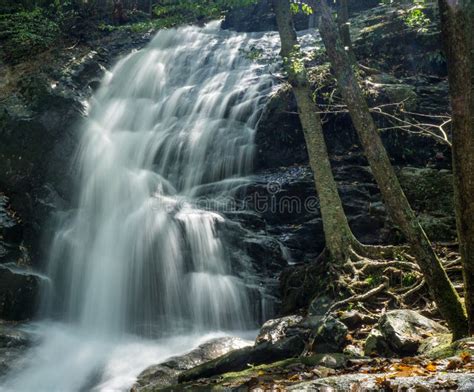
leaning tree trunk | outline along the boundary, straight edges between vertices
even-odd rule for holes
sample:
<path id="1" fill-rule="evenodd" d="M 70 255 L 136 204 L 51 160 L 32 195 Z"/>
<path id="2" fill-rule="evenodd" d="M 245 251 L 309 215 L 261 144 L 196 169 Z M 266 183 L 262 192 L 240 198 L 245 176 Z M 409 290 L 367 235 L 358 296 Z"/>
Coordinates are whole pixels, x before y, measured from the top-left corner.
<path id="1" fill-rule="evenodd" d="M 474 90 L 474 2 L 470 0 L 463 0 L 456 2 L 445 0 L 439 0 L 443 42 L 448 65 L 448 76 L 450 88 L 453 126 L 452 136 L 455 201 L 458 235 L 464 279 L 465 301 L 469 322 L 469 334 L 474 335 Z"/>
<path id="2" fill-rule="evenodd" d="M 371 115 L 365 98 L 355 76 L 350 59 L 342 44 L 337 27 L 326 0 L 320 0 L 321 14 L 320 32 L 343 98 L 347 106 L 375 179 L 379 187 L 391 218 L 404 234 L 416 258 L 432 296 L 437 304 L 439 310 L 448 323 L 456 339 L 467 335 L 467 321 L 465 312 L 460 299 L 440 261 L 433 249 L 427 236 L 414 213 L 401 187 L 382 142 L 376 125 Z"/>
<path id="3" fill-rule="evenodd" d="M 357 242 L 350 229 L 342 204 L 333 175 L 323 133 L 321 120 L 315 103 L 312 96 L 312 91 L 301 56 L 288 0 L 273 0 L 274 9 L 281 41 L 281 53 L 297 103 L 299 115 L 302 125 L 311 168 L 314 174 L 314 181 L 319 198 L 327 251 L 333 260 L 342 264 L 346 261 L 350 247 Z"/>

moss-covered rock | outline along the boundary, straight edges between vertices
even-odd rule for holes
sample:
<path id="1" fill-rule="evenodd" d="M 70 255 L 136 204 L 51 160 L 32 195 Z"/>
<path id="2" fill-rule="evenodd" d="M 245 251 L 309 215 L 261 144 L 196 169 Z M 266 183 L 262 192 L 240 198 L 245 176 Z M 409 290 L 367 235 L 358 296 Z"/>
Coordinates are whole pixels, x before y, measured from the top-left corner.
<path id="1" fill-rule="evenodd" d="M 411 310 L 396 310 L 385 313 L 380 319 L 377 326 L 371 332 L 365 343 L 365 351 L 366 355 L 371 355 L 375 354 L 388 356 L 392 353 L 396 355 L 414 355 L 424 350 L 423 344 L 426 338 L 436 335 L 445 335 L 449 332 L 447 328 L 436 322 L 427 318 L 416 312 Z"/>
<path id="2" fill-rule="evenodd" d="M 430 238 L 435 241 L 453 241 L 456 237 L 456 226 L 454 213 L 453 178 L 451 171 L 426 168 L 405 167 L 398 171 L 398 175 L 403 189 L 410 203 L 418 214 L 421 223 Z"/>
<path id="3" fill-rule="evenodd" d="M 467 353 L 474 357 L 474 338 L 470 337 L 453 342 L 446 336 L 444 340 L 440 340 L 438 345 L 431 347 L 431 348 L 425 345 L 424 348 L 429 350 L 425 350 L 424 355 L 430 358 L 435 359 L 440 359 L 452 357 L 458 355 L 462 353 Z"/>
<path id="4" fill-rule="evenodd" d="M 202 378 L 206 378 L 233 371 L 240 371 L 249 367 L 249 364 L 253 366 L 258 365 L 271 363 L 283 359 L 295 357 L 301 354 L 304 348 L 304 343 L 299 336 L 294 336 L 278 341 L 274 344 L 267 342 L 252 347 L 248 347 L 233 351 L 221 357 L 180 374 L 178 378 L 178 382 L 186 382 Z"/>

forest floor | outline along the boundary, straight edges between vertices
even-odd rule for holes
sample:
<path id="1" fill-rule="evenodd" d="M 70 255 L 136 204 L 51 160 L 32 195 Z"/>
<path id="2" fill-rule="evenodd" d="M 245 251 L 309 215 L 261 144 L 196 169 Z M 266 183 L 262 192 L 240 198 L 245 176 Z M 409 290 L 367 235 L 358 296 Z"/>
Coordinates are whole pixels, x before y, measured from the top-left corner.
<path id="1" fill-rule="evenodd" d="M 285 391 L 289 390 L 300 391 L 338 390 L 355 392 L 380 390 L 385 391 L 395 391 L 472 390 L 474 386 L 474 366 L 471 355 L 474 349 L 474 340 L 466 341 L 465 350 L 458 355 L 449 358 L 437 359 L 418 357 L 408 357 L 399 359 L 377 358 L 347 358 L 339 354 L 328 354 L 287 360 L 268 365 L 257 366 L 241 372 L 229 373 L 209 379 L 203 379 L 190 383 L 171 387 L 163 390 L 173 391 L 180 390 L 212 390 Z"/>

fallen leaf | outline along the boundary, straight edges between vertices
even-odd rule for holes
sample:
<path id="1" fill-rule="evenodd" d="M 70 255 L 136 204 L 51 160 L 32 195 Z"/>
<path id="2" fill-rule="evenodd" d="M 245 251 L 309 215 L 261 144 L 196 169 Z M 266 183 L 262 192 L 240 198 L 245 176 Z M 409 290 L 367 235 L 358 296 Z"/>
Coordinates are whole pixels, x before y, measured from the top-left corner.
<path id="1" fill-rule="evenodd" d="M 460 355 L 461 360 L 465 363 L 467 363 L 471 362 L 472 358 L 470 353 L 466 352 L 462 352 Z"/>
<path id="2" fill-rule="evenodd" d="M 453 359 L 449 361 L 446 367 L 447 370 L 452 370 L 459 369 L 461 366 L 462 368 L 462 361 L 458 359 Z"/>

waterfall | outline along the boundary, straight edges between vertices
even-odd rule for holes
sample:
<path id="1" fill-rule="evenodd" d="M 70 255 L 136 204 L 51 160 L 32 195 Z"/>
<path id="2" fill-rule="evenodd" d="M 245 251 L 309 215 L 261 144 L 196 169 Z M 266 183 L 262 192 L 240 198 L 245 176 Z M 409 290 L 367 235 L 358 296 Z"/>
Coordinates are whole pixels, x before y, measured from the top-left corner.
<path id="1" fill-rule="evenodd" d="M 217 21 L 202 28 L 192 27 L 160 31 L 146 47 L 125 57 L 105 76 L 99 89 L 91 100 L 88 116 L 82 127 L 82 141 L 74 163 L 77 173 L 77 209 L 63 216 L 58 226 L 49 257 L 48 275 L 53 283 L 45 297 L 44 313 L 53 320 L 38 327 L 41 343 L 32 350 L 18 374 L 12 374 L 5 383 L 4 390 L 27 391 L 44 391 L 119 390 L 131 380 L 123 375 L 142 370 L 147 364 L 186 350 L 199 343 L 196 339 L 214 331 L 251 329 L 256 327 L 256 316 L 252 310 L 251 291 L 244 279 L 235 272 L 240 268 L 232 263 L 220 233 L 225 217 L 211 207 L 214 201 L 232 197 L 234 188 L 242 185 L 252 170 L 254 130 L 265 101 L 272 87 L 272 80 L 264 64 L 251 61 L 246 54 L 262 37 L 221 31 Z M 135 361 L 131 370 L 112 366 L 112 355 L 119 355 L 126 364 Z"/>

